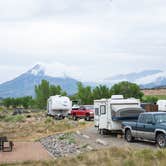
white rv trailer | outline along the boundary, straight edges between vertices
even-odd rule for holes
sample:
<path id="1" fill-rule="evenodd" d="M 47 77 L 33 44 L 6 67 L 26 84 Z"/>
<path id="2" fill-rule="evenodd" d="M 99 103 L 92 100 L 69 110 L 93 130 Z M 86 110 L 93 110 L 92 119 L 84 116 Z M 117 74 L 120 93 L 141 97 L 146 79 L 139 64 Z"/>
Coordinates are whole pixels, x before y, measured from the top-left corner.
<path id="1" fill-rule="evenodd" d="M 158 100 L 157 103 L 158 107 L 158 111 L 166 111 L 166 100 Z"/>
<path id="2" fill-rule="evenodd" d="M 137 119 L 140 113 L 145 111 L 141 108 L 140 103 L 141 102 L 137 99 L 133 98 L 128 99 L 124 99 L 122 95 L 114 95 L 109 99 L 94 100 L 94 106 L 95 112 L 94 119 L 95 127 L 97 127 L 98 128 L 100 133 L 103 134 L 108 131 L 113 132 L 120 132 L 122 131 L 121 126 L 121 122 L 125 120 Z"/>
<path id="3" fill-rule="evenodd" d="M 64 96 L 57 95 L 55 96 L 50 96 L 47 102 L 47 115 L 51 116 L 64 118 L 65 117 L 68 115 L 72 108 L 72 103 L 68 97 Z"/>

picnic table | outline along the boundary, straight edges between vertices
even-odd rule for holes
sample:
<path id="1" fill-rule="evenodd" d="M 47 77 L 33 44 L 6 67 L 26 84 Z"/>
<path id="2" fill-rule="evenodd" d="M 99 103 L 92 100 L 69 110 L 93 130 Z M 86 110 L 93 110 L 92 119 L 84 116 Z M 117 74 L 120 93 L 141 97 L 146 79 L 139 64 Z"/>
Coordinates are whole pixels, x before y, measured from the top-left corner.
<path id="1" fill-rule="evenodd" d="M 0 137 L 0 151 L 5 152 L 11 152 L 13 148 L 14 145 L 12 141 L 8 141 L 7 137 Z"/>

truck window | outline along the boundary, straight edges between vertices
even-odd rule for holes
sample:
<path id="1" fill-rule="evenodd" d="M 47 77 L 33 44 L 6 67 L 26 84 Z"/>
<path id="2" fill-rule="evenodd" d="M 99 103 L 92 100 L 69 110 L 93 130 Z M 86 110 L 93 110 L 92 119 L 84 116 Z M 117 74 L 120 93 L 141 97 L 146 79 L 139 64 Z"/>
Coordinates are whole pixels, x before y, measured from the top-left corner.
<path id="1" fill-rule="evenodd" d="M 153 119 L 152 115 L 144 114 L 142 115 L 140 115 L 139 122 L 139 123 L 143 123 L 147 124 L 148 122 L 152 122 L 153 120 Z"/>
<path id="2" fill-rule="evenodd" d="M 148 122 L 152 122 L 153 120 L 152 115 L 146 115 L 145 121 L 146 125 Z"/>
<path id="3" fill-rule="evenodd" d="M 162 114 L 160 114 L 154 115 L 155 122 L 158 123 L 165 123 L 166 121 L 166 113 Z"/>
<path id="4" fill-rule="evenodd" d="M 99 108 L 95 108 L 95 115 L 99 115 Z"/>
<path id="5" fill-rule="evenodd" d="M 106 114 L 106 106 L 105 105 L 101 105 L 100 108 L 100 113 L 101 115 Z"/>
<path id="6" fill-rule="evenodd" d="M 145 123 L 145 115 L 140 115 L 139 119 L 139 123 Z"/>

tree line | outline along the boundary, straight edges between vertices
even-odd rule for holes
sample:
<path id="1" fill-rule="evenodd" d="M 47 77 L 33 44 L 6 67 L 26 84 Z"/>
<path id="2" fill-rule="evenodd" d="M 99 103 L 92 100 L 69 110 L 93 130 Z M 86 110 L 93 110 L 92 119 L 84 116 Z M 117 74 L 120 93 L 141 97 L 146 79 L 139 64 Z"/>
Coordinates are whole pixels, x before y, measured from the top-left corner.
<path id="1" fill-rule="evenodd" d="M 59 95 L 63 96 L 67 96 L 67 93 L 60 87 L 62 86 L 56 85 L 58 86 L 54 85 L 50 85 L 48 81 L 46 80 L 42 80 L 41 84 L 35 86 L 35 98 L 36 106 L 41 109 L 45 109 L 47 105 L 47 100 L 50 96 Z"/>
<path id="2" fill-rule="evenodd" d="M 110 88 L 105 85 L 99 85 L 95 87 L 88 86 L 84 86 L 81 82 L 78 82 L 77 87 L 77 93 L 73 95 L 69 96 L 71 100 L 78 100 L 83 104 L 93 104 L 93 101 L 97 99 L 105 98 L 109 98 L 113 95 L 122 95 L 126 98 L 134 97 L 135 98 L 143 100 L 147 102 L 150 101 L 154 102 L 158 99 L 153 97 L 143 98 L 143 94 L 140 89 L 140 88 L 137 84 L 124 81 L 114 85 Z M 42 109 L 46 109 L 47 104 L 47 100 L 50 96 L 59 95 L 63 96 L 67 96 L 67 93 L 58 85 L 51 85 L 47 80 L 43 80 L 42 79 L 41 84 L 35 86 L 35 97 L 34 99 L 30 96 L 19 98 L 7 98 L 3 100 L 4 105 L 7 107 L 13 106 L 11 107 L 15 108 L 21 106 L 25 108 L 30 108 L 34 107 Z"/>
<path id="3" fill-rule="evenodd" d="M 78 89 L 76 94 L 70 97 L 73 99 L 78 99 L 80 100 L 82 104 L 93 104 L 93 101 L 97 99 L 105 98 L 109 98 L 113 95 L 122 95 L 126 98 L 134 97 L 138 99 L 142 99 L 143 95 L 144 95 L 141 91 L 138 85 L 134 83 L 130 83 L 130 82 L 125 81 L 114 85 L 110 88 L 105 85 L 100 85 L 93 88 L 90 86 L 83 86 L 83 84 L 82 83 L 78 83 Z"/>
<path id="4" fill-rule="evenodd" d="M 30 96 L 24 96 L 26 97 L 14 98 L 10 98 L 10 97 L 5 99 L 4 98 L 2 102 L 4 106 L 8 108 L 10 107 L 15 108 L 20 107 L 24 107 L 26 109 L 30 107 L 31 108 L 33 107 L 35 102 L 34 103 L 34 99 Z"/>

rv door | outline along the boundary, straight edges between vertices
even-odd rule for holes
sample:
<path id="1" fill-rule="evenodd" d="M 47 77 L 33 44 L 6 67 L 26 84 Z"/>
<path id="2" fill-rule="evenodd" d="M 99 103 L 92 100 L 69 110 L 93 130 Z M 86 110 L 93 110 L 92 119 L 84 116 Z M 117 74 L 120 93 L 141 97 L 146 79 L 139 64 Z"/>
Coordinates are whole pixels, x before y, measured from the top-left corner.
<path id="1" fill-rule="evenodd" d="M 99 114 L 100 114 L 99 110 L 99 106 L 95 106 L 94 117 L 94 119 L 95 127 L 99 127 Z"/>
<path id="2" fill-rule="evenodd" d="M 100 105 L 100 109 L 99 120 L 99 129 L 107 129 L 107 110 L 106 105 L 107 104 L 103 103 Z"/>

